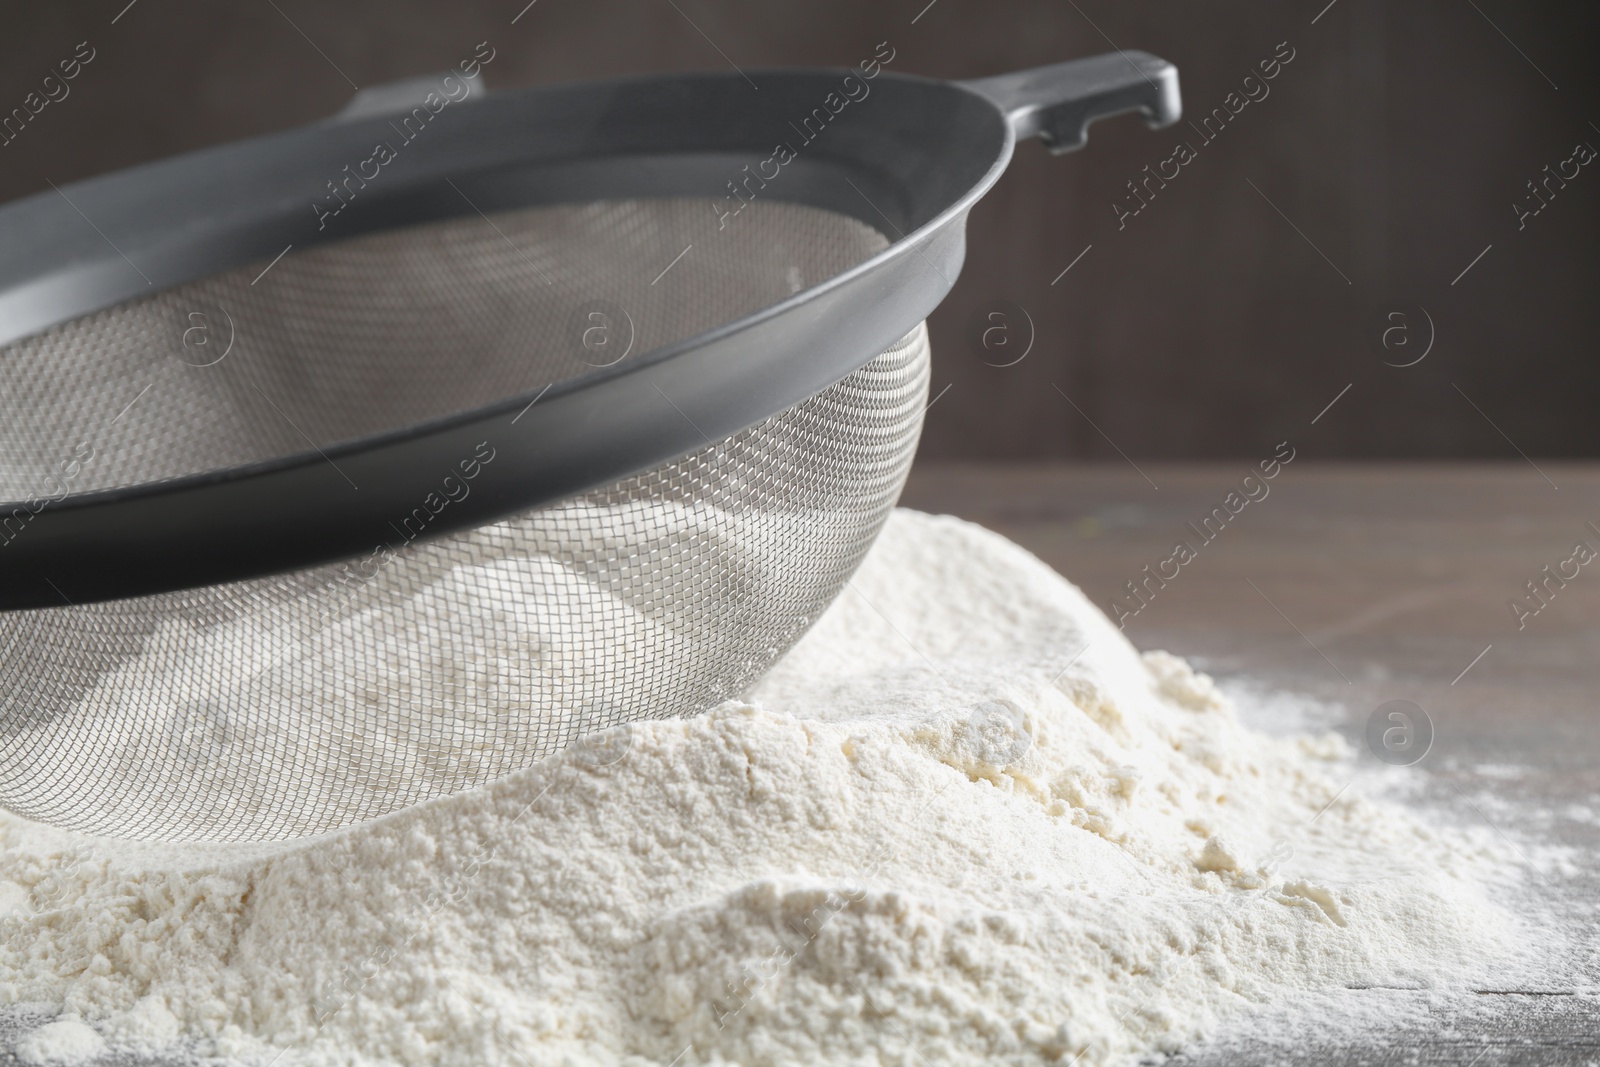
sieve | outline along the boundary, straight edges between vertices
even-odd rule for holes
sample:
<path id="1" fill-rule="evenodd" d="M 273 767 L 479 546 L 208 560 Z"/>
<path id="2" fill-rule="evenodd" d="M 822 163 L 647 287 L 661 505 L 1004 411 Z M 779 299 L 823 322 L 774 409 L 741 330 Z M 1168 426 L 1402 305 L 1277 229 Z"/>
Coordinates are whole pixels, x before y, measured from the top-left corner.
<path id="1" fill-rule="evenodd" d="M 156 840 L 270 840 L 319 833 L 492 781 L 582 740 L 575 758 L 604 763 L 626 749 L 628 722 L 694 713 L 739 694 L 789 648 L 841 590 L 895 504 L 920 432 L 929 372 L 926 319 L 962 266 L 966 213 L 1001 175 L 1020 136 L 1062 153 L 1081 146 L 1092 119 L 1134 110 L 1159 127 L 1179 115 L 1176 69 L 1147 53 L 1118 53 L 960 83 L 894 73 L 883 50 L 857 68 L 654 77 L 487 93 L 455 75 L 363 91 L 334 119 L 59 187 L 0 208 L 0 494 L 0 618 L 0 806 L 32 819 L 97 834 Z"/>

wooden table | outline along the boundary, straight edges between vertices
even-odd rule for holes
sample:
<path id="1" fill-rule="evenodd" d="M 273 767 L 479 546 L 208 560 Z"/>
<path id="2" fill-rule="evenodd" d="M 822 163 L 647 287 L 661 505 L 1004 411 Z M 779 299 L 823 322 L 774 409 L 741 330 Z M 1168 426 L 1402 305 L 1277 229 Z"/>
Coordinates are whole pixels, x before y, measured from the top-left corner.
<path id="1" fill-rule="evenodd" d="M 1342 732 L 1360 746 L 1370 711 L 1392 698 L 1416 702 L 1434 723 L 1434 746 L 1416 767 L 1394 767 L 1392 773 L 1425 775 L 1424 798 L 1461 818 L 1488 821 L 1513 855 L 1532 842 L 1575 848 L 1580 872 L 1531 876 L 1532 900 L 1512 906 L 1540 911 L 1571 932 L 1586 961 L 1559 970 L 1540 986 L 1442 998 L 1392 989 L 1346 995 L 1328 1010 L 1381 1009 L 1385 1022 L 1356 1039 L 1306 1036 L 1288 1016 L 1275 1037 L 1220 1038 L 1177 1059 L 1187 1067 L 1260 1064 L 1600 1064 L 1600 711 L 1600 559 L 1587 566 L 1566 564 L 1581 540 L 1600 552 L 1600 526 L 1600 464 L 1314 465 L 1300 458 L 1268 483 L 1267 495 L 1242 507 L 1206 542 L 1186 525 L 1214 512 L 1250 471 L 1250 465 L 918 465 L 901 504 L 968 518 L 1014 539 L 1076 582 L 1102 608 L 1138 606 L 1123 583 L 1178 570 L 1164 586 L 1153 583 L 1124 631 L 1141 648 L 1168 648 L 1223 679 L 1242 676 L 1344 705 L 1349 715 Z M 1545 585 L 1547 603 L 1534 615 L 1525 582 L 1545 579 L 1545 567 L 1578 577 Z M 1192 561 L 1163 567 L 1180 538 L 1199 548 Z M 1508 603 L 1520 596 L 1531 610 L 1519 619 Z M 1497 804 L 1473 804 L 1487 792 Z"/>

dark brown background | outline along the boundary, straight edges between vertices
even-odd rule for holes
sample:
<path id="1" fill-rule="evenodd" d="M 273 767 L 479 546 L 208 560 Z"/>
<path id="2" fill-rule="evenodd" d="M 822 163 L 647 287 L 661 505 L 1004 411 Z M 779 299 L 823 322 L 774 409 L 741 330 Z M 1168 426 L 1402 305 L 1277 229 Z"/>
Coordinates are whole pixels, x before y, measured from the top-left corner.
<path id="1" fill-rule="evenodd" d="M 935 0 L 776 2 L 539 0 L 512 26 L 525 0 L 420 3 L 139 0 L 112 25 L 127 0 L 7 5 L 0 28 L 0 110 L 8 111 L 84 38 L 99 52 L 71 91 L 0 152 L 0 200 L 189 148 L 301 124 L 336 111 L 358 85 L 446 69 L 486 38 L 499 52 L 487 80 L 498 87 L 639 72 L 723 67 L 796 64 L 851 65 L 886 39 L 898 50 L 894 70 L 963 78 L 1124 47 L 1151 50 L 1179 65 L 1189 115 L 1206 113 L 1283 40 L 1297 52 L 1262 102 L 1252 104 L 1120 233 L 1108 205 L 1140 168 L 1168 156 L 1179 138 L 1200 143 L 1186 125 L 1153 133 L 1126 117 L 1095 127 L 1087 151 L 1058 159 L 1026 144 L 999 186 L 972 214 L 969 264 L 935 319 L 935 390 L 951 386 L 929 413 L 923 452 L 928 458 L 1159 457 L 1262 457 L 1286 437 L 1315 457 L 1582 455 L 1600 454 L 1595 351 L 1599 167 L 1589 167 L 1520 233 L 1511 206 L 1526 182 L 1586 139 L 1600 147 L 1594 54 L 1600 7 L 1482 0 L 1388 4 L 1373 0 L 1202 3 Z M 1025 308 L 1037 334 L 1026 360 L 1008 369 L 968 340 L 967 323 L 1003 299 Z M 1419 305 L 1434 319 L 1438 341 L 1424 362 L 1405 369 L 1383 366 L 1385 313 Z M 1353 387 L 1315 427 L 1309 421 L 1349 383 Z M 1094 247 L 1056 286 L 1049 282 L 1090 243 Z M 1493 247 L 1456 286 L 1450 282 L 1491 242 Z"/>

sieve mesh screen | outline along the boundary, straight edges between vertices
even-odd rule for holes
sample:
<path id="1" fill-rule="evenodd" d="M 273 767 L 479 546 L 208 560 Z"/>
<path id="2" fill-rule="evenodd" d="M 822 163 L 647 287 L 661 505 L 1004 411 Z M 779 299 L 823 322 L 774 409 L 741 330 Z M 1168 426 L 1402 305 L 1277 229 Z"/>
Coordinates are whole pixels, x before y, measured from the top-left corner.
<path id="1" fill-rule="evenodd" d="M 913 457 L 928 386 L 927 332 L 922 327 L 837 384 L 748 430 L 597 491 L 478 529 L 415 541 L 410 523 L 374 554 L 303 572 L 161 595 L 0 615 L 0 804 L 21 815 L 93 833 L 158 840 L 271 840 L 318 833 L 492 781 L 608 726 L 696 712 L 743 690 L 795 641 L 841 590 L 892 509 Z M 705 261 L 668 290 L 650 276 L 707 230 L 700 202 L 657 201 L 507 213 L 374 236 L 283 260 L 252 290 L 254 267 L 72 322 L 0 353 L 41 411 L 34 434 L 12 428 L 2 469 L 16 486 L 77 432 L 96 433 L 95 488 L 174 476 L 391 428 L 592 371 L 595 353 L 567 345 L 572 305 L 599 291 L 632 313 L 638 352 L 759 308 L 866 258 L 884 239 L 852 219 L 771 203 L 721 250 L 713 229 Z M 174 316 L 201 299 L 232 313 L 235 349 L 208 368 L 173 339 Z M 142 380 L 152 380 L 144 415 L 109 424 Z M 614 733 L 582 758 L 612 759 L 626 736 Z M 59 364 L 57 385 L 15 368 Z M 493 463 L 492 441 L 464 463 Z M 270 394 L 281 411 L 251 400 L 251 390 Z"/>

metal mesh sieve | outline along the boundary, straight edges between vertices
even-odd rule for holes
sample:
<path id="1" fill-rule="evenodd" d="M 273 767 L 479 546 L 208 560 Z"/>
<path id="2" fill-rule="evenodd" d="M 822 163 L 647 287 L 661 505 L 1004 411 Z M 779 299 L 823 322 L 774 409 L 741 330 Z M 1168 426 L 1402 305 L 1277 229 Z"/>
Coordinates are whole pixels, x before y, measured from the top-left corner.
<path id="1" fill-rule="evenodd" d="M 892 508 L 916 447 L 929 371 L 922 326 L 848 378 L 761 424 L 614 485 L 471 531 L 422 540 L 430 516 L 473 488 L 470 472 L 494 461 L 493 439 L 440 473 L 441 489 L 395 519 L 393 541 L 364 556 L 307 571 L 180 592 L 0 615 L 0 804 L 23 815 L 89 832 L 148 839 L 266 840 L 322 832 L 496 779 L 607 726 L 698 711 L 745 688 L 797 639 L 844 585 Z M 849 268 L 885 246 L 883 236 L 851 218 L 792 204 L 752 204 L 735 227 L 709 233 L 702 201 L 646 200 L 520 210 L 383 232 L 207 279 L 87 316 L 3 348 L 12 418 L 0 433 L 0 499 L 29 496 L 80 442 L 93 448 L 74 476 L 72 492 L 115 487 L 262 460 L 414 423 L 598 371 L 597 367 L 736 318 Z M 609 316 L 602 344 L 581 341 L 595 306 Z M 702 255 L 654 277 L 641 264 L 667 264 L 690 243 Z"/>

